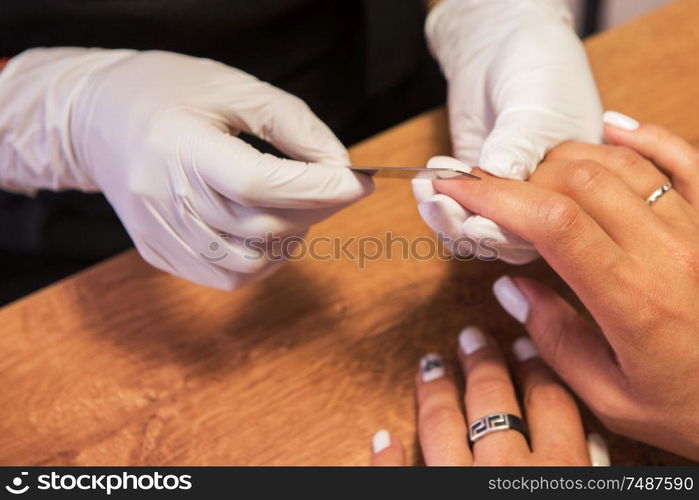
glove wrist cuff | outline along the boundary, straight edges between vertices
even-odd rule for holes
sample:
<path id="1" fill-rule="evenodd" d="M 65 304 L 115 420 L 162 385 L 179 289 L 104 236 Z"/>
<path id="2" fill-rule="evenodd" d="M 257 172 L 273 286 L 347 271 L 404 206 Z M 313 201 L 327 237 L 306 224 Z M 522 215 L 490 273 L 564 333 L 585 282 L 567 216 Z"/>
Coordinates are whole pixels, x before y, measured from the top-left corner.
<path id="1" fill-rule="evenodd" d="M 81 139 L 75 135 L 75 127 L 85 127 L 85 121 L 80 104 L 93 74 L 104 66 L 104 61 L 111 62 L 113 57 L 103 57 L 113 51 L 98 49 L 66 48 L 39 48 L 28 50 L 12 58 L 0 74 L 0 183 L 13 189 L 31 192 L 40 189 L 78 189 L 86 191 L 97 191 L 98 187 L 88 166 L 81 158 Z"/>

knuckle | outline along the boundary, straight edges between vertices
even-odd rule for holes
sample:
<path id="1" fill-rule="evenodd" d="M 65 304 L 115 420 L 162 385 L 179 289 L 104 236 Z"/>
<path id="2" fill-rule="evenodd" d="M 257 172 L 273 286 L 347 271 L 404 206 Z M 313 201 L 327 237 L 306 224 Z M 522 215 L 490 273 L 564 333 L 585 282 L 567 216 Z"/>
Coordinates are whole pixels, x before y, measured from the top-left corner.
<path id="1" fill-rule="evenodd" d="M 305 113 L 310 111 L 310 109 L 304 100 L 288 92 L 280 90 L 276 98 L 275 107 L 280 111 L 291 113 L 299 113 Z"/>
<path id="2" fill-rule="evenodd" d="M 455 406 L 444 404 L 440 404 L 421 408 L 419 417 L 420 426 L 425 429 L 443 428 L 452 425 L 456 422 L 460 423 L 464 420 L 460 410 Z"/>
<path id="3" fill-rule="evenodd" d="M 489 375 L 480 377 L 474 380 L 469 380 L 467 387 L 468 398 L 484 402 L 491 401 L 499 402 L 508 398 L 512 393 L 512 387 L 511 382 L 506 375 Z"/>
<path id="4" fill-rule="evenodd" d="M 553 195 L 546 201 L 538 206 L 539 218 L 542 222 L 542 226 L 546 228 L 554 236 L 567 233 L 579 223 L 581 215 L 578 205 L 570 198 L 560 195 Z"/>
<path id="5" fill-rule="evenodd" d="M 545 156 L 544 161 L 557 161 L 562 160 L 564 161 L 574 156 L 577 150 L 583 143 L 576 141 L 565 141 L 550 150 Z"/>
<path id="6" fill-rule="evenodd" d="M 622 146 L 613 146 L 610 156 L 610 162 L 614 163 L 619 168 L 625 171 L 627 170 L 631 170 L 639 166 L 643 161 L 641 156 L 630 148 Z"/>
<path id="7" fill-rule="evenodd" d="M 600 177 L 603 173 L 602 168 L 598 163 L 588 160 L 577 160 L 569 162 L 565 179 L 567 189 L 573 192 L 583 192 L 595 189 L 600 180 Z"/>
<path id="8" fill-rule="evenodd" d="M 529 388 L 525 396 L 525 405 L 530 406 L 557 406 L 570 404 L 573 400 L 569 392 L 561 385 L 552 380 L 538 383 Z"/>

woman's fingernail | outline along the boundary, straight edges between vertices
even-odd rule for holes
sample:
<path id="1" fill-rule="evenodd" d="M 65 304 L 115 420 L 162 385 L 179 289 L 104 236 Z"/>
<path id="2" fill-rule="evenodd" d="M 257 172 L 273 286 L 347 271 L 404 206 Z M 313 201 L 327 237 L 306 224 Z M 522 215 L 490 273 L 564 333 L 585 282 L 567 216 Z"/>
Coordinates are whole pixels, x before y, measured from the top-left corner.
<path id="1" fill-rule="evenodd" d="M 614 111 L 605 111 L 603 115 L 603 121 L 607 124 L 619 128 L 626 130 L 631 131 L 635 130 L 639 128 L 639 122 L 632 118 L 621 113 Z"/>
<path id="2" fill-rule="evenodd" d="M 486 345 L 486 339 L 482 331 L 478 327 L 472 326 L 468 326 L 461 331 L 458 339 L 460 348 L 465 355 L 470 355 Z"/>
<path id="3" fill-rule="evenodd" d="M 493 291 L 500 305 L 513 317 L 522 324 L 526 323 L 530 308 L 529 302 L 509 276 L 504 276 L 495 281 L 493 287 Z"/>
<path id="4" fill-rule="evenodd" d="M 372 449 L 374 454 L 377 454 L 384 450 L 390 446 L 391 440 L 390 435 L 388 431 L 383 429 L 376 432 L 373 437 L 372 442 Z"/>
<path id="5" fill-rule="evenodd" d="M 442 377 L 445 375 L 445 369 L 443 360 L 440 355 L 433 353 L 428 353 L 422 357 L 420 361 L 421 379 L 424 384 Z"/>
<path id="6" fill-rule="evenodd" d="M 512 346 L 513 351 L 515 356 L 518 361 L 523 362 L 539 356 L 539 353 L 535 346 L 529 337 L 523 336 L 515 340 Z"/>
<path id="7" fill-rule="evenodd" d="M 604 439 L 600 434 L 592 433 L 587 436 L 587 444 L 592 466 L 610 466 L 610 459 L 608 447 Z"/>
<path id="8" fill-rule="evenodd" d="M 437 168 L 450 168 L 468 172 L 472 172 L 472 167 L 453 157 L 447 156 L 436 156 L 431 158 L 430 158 L 426 165 L 426 167 L 430 169 Z"/>

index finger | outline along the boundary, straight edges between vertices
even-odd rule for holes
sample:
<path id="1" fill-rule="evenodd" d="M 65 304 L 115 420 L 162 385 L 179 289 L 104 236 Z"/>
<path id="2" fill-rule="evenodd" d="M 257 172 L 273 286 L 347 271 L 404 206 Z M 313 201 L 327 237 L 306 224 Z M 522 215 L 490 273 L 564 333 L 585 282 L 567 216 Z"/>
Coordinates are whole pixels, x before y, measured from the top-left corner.
<path id="1" fill-rule="evenodd" d="M 456 178 L 433 181 L 437 190 L 452 197 L 466 208 L 491 220 L 531 242 L 556 272 L 576 291 L 583 301 L 587 299 L 608 301 L 610 297 L 599 291 L 614 289 L 600 284 L 600 280 L 612 280 L 626 257 L 623 251 L 599 225 L 583 209 L 567 196 L 547 190 L 527 182 L 497 178 L 476 169 L 473 173 L 482 178 L 477 182 Z"/>
<path id="2" fill-rule="evenodd" d="M 288 209 L 318 209 L 349 204 L 371 193 L 373 189 L 373 181 L 369 176 L 358 174 L 340 166 L 289 160 L 262 153 L 243 141 L 208 123 L 195 123 L 191 127 L 198 127 L 203 137 L 196 151 L 188 153 L 195 157 L 193 169 L 184 169 L 184 174 L 191 177 L 190 184 L 204 183 L 225 197 L 245 206 L 255 206 Z"/>

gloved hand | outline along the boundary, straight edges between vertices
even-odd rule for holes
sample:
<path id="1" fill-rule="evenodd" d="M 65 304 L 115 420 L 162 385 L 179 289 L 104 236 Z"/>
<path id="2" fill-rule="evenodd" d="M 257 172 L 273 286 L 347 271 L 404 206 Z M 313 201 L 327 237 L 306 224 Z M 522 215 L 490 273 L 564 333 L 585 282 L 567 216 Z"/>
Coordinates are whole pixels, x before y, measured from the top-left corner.
<path id="1" fill-rule="evenodd" d="M 563 0 L 444 0 L 429 13 L 425 28 L 428 42 L 448 81 L 448 106 L 451 136 L 455 157 L 468 165 L 477 165 L 496 176 L 525 180 L 531 175 L 548 150 L 566 140 L 600 142 L 602 135 L 601 105 L 583 46 L 571 27 L 571 16 Z M 434 192 L 428 179 L 415 179 L 414 190 L 421 216 L 431 228 L 453 242 L 469 238 L 479 244 L 488 237 L 488 247 L 496 247 L 503 261 L 521 264 L 534 260 L 538 254 L 530 244 L 487 219 L 470 213 L 448 196 Z M 427 166 L 438 167 L 450 160 L 435 159 Z"/>
<path id="2" fill-rule="evenodd" d="M 267 253 L 282 244 L 269 236 L 302 235 L 313 224 L 371 192 L 373 186 L 371 178 L 329 165 L 349 165 L 347 150 L 301 100 L 243 72 L 216 62 L 165 52 L 68 48 L 32 49 L 12 59 L 0 75 L 0 185 L 21 190 L 73 188 L 104 193 L 117 212 L 144 259 L 156 267 L 199 284 L 230 290 L 270 273 L 280 262 Z M 261 153 L 235 136 L 241 130 L 266 140 L 294 158 L 315 163 L 287 160 Z M 253 243 L 245 237 L 260 238 Z"/>

